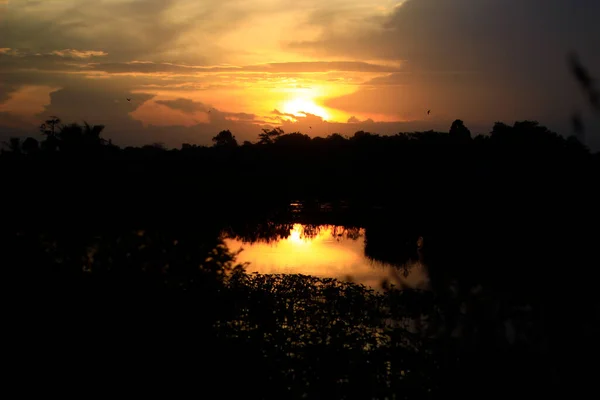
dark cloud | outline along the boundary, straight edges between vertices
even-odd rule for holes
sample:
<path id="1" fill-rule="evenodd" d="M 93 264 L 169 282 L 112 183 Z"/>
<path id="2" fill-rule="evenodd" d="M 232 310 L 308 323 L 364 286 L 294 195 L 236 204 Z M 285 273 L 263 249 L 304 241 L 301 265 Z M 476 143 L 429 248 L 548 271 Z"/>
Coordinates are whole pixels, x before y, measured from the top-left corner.
<path id="1" fill-rule="evenodd" d="M 168 63 L 138 62 L 110 63 L 99 63 L 89 64 L 85 66 L 85 70 L 96 71 L 100 71 L 110 73 L 176 73 L 185 74 L 208 73 L 238 72 L 277 73 L 326 73 L 331 71 L 350 72 L 390 72 L 397 71 L 398 67 L 379 65 L 365 62 L 335 61 L 319 61 L 315 62 L 290 62 L 274 63 L 240 66 L 217 66 L 183 65 Z"/>
<path id="2" fill-rule="evenodd" d="M 154 102 L 174 110 L 180 111 L 187 114 L 194 114 L 197 112 L 209 112 L 212 121 L 223 121 L 227 120 L 246 121 L 256 122 L 256 114 L 240 112 L 225 112 L 209 106 L 203 103 L 184 98 L 179 98 L 174 100 L 158 100 Z"/>
<path id="3" fill-rule="evenodd" d="M 251 66 L 244 66 L 239 69 L 243 71 L 274 72 L 324 72 L 335 71 L 358 72 L 389 72 L 398 70 L 397 67 L 378 65 L 366 62 L 350 61 L 321 61 L 319 62 L 295 62 L 273 63 Z"/>
<path id="4" fill-rule="evenodd" d="M 102 51 L 88 50 L 80 51 L 82 50 L 68 49 L 61 50 L 56 50 L 51 52 L 50 54 L 65 58 L 76 59 L 88 59 L 94 57 L 103 57 L 108 55 L 108 53 Z"/>
<path id="5" fill-rule="evenodd" d="M 79 69 L 76 64 L 68 63 L 65 58 L 57 55 L 49 54 L 42 54 L 26 53 L 15 53 L 11 54 L 7 53 L 0 53 L 0 72 L 13 72 L 23 70 L 30 70 L 31 75 L 32 70 L 39 71 L 58 71 L 67 72 L 78 71 Z"/>
<path id="6" fill-rule="evenodd" d="M 34 48 L 42 53 L 46 53 L 60 49 L 99 49 L 110 54 L 113 60 L 152 59 L 161 54 L 169 51 L 180 36 L 196 25 L 197 20 L 190 18 L 180 21 L 170 21 L 166 14 L 177 4 L 177 0 L 133 0 L 121 2 L 89 2 L 84 7 L 77 1 L 65 2 L 50 9 L 44 2 L 37 3 L 29 2 L 20 7 L 8 8 L 6 15 L 0 22 L 0 31 L 8 33 L 2 38 L 13 48 Z M 194 9 L 193 14 L 202 15 L 201 9 Z M 195 59 L 200 62 L 203 58 L 196 54 Z"/>
<path id="7" fill-rule="evenodd" d="M 283 113 L 276 109 L 274 109 L 271 113 L 277 116 L 281 117 L 285 117 L 296 118 L 295 114 L 285 113 Z"/>
<path id="8" fill-rule="evenodd" d="M 595 38 L 600 37 L 600 26 L 591 15 L 600 15 L 600 2 L 593 0 L 576 0 L 572 1 L 554 0 L 543 1 L 529 0 L 408 0 L 386 19 L 381 21 L 378 29 L 361 30 L 360 25 L 355 33 L 344 34 L 327 32 L 317 41 L 291 43 L 289 47 L 321 54 L 377 59 L 405 60 L 404 71 L 419 72 L 482 73 L 494 85 L 525 85 L 530 88 L 548 85 L 565 76 L 565 57 L 570 49 L 576 49 L 589 58 L 589 63 L 600 69 L 600 58 L 595 48 L 598 43 Z"/>
<path id="9" fill-rule="evenodd" d="M 471 71 L 485 67 L 503 69 L 515 62 L 538 64 L 538 58 L 547 59 L 558 53 L 561 62 L 565 52 L 570 46 L 591 50 L 600 30 L 593 15 L 600 15 L 600 3 L 595 0 L 575 0 L 567 2 L 562 0 L 408 0 L 400 6 L 386 19 L 378 19 L 379 25 L 378 29 L 366 29 L 358 25 L 353 32 L 333 33 L 327 30 L 319 40 L 290 43 L 289 47 L 309 50 L 328 55 L 350 55 L 366 59 L 383 59 L 406 60 L 408 64 L 420 70 Z"/>
<path id="10" fill-rule="evenodd" d="M 238 120 L 243 121 L 256 121 L 256 115 L 254 114 L 240 112 L 238 113 L 227 113 L 228 117 L 232 117 Z"/>
<path id="11" fill-rule="evenodd" d="M 15 84 L 8 83 L 4 83 L 0 80 L 0 105 L 10 98 L 11 94 L 17 90 L 19 86 Z"/>
<path id="12" fill-rule="evenodd" d="M 87 73 L 100 72 L 111 74 L 164 74 L 193 77 L 199 74 L 216 73 L 241 73 L 270 74 L 288 74 L 346 72 L 379 72 L 383 73 L 397 71 L 397 68 L 393 67 L 362 62 L 302 62 L 274 63 L 240 66 L 213 66 L 191 65 L 168 63 L 157 63 L 148 61 L 108 62 L 89 62 L 90 58 L 102 57 L 100 51 L 58 50 L 47 53 L 34 53 L 21 50 L 13 53 L 0 53 L 0 71 L 16 71 L 30 69 L 43 71 L 83 72 Z"/>
<path id="13" fill-rule="evenodd" d="M 50 102 L 37 117 L 41 121 L 52 115 L 58 116 L 64 122 L 81 122 L 85 121 L 91 124 L 104 124 L 107 128 L 107 137 L 114 139 L 122 143 L 137 142 L 145 142 L 143 135 L 143 126 L 141 122 L 134 119 L 130 114 L 147 101 L 153 98 L 153 95 L 140 93 L 130 93 L 128 89 L 99 82 L 88 82 L 87 86 L 76 85 L 64 87 L 50 94 Z M 132 98 L 130 103 L 126 98 Z"/>
<path id="14" fill-rule="evenodd" d="M 558 127 L 563 126 L 573 108 L 585 108 L 584 100 L 567 68 L 566 57 L 571 50 L 577 51 L 594 75 L 600 76 L 600 54 L 597 50 L 600 27 L 596 20 L 600 12 L 600 2 L 596 0 L 452 0 L 407 0 L 386 18 L 373 18 L 365 27 L 357 26 L 355 30 L 344 32 L 325 29 L 323 34 L 318 40 L 290 43 L 289 48 L 318 55 L 402 61 L 402 70 L 367 81 L 358 92 L 326 101 L 327 106 L 354 113 L 383 113 L 409 119 L 422 118 L 422 110 L 433 109 L 447 121 L 459 116 L 483 124 L 498 120 L 537 119 L 544 123 Z"/>

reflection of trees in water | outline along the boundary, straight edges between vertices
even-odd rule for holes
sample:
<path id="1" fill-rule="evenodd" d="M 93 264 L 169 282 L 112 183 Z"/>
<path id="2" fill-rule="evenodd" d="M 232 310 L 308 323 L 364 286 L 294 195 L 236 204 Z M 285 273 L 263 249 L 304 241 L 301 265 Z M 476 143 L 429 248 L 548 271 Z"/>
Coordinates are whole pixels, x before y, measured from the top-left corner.
<path id="1" fill-rule="evenodd" d="M 237 239 L 247 243 L 255 243 L 259 242 L 268 243 L 273 243 L 283 239 L 287 239 L 290 235 L 294 225 L 290 223 L 284 224 L 267 221 L 254 224 L 249 223 L 241 225 L 231 225 L 223 230 L 224 235 L 228 237 Z"/>
<path id="2" fill-rule="evenodd" d="M 39 357 L 45 346 L 57 351 L 63 359 L 83 351 L 93 364 L 98 354 L 121 361 L 126 353 L 136 360 L 124 367 L 138 371 L 165 366 L 202 369 L 195 378 L 205 391 L 214 391 L 227 399 L 257 394 L 261 398 L 300 398 L 307 393 L 312 398 L 392 398 L 392 393 L 418 393 L 420 399 L 435 388 L 433 380 L 438 373 L 432 356 L 422 350 L 429 348 L 430 340 L 408 330 L 407 319 L 432 312 L 433 298 L 428 292 L 378 293 L 358 285 L 300 275 L 273 276 L 247 275 L 235 265 L 234 259 L 215 235 L 194 229 L 163 228 L 132 229 L 124 228 L 75 230 L 71 229 L 37 230 L 23 228 L 20 234 L 7 237 L 8 249 L 1 254 L 3 264 L 24 275 L 13 281 L 14 299 L 25 299 L 33 305 L 21 318 L 27 322 L 20 326 L 29 335 L 27 345 L 13 346 L 26 361 Z M 44 327 L 44 341 L 32 339 L 39 329 L 39 323 Z M 89 372 L 86 363 L 81 361 L 74 365 Z M 193 366 L 183 360 L 196 359 Z"/>
<path id="3" fill-rule="evenodd" d="M 325 238 L 356 240 L 364 236 L 364 229 L 353 226 L 347 226 L 312 224 L 288 223 L 279 223 L 268 221 L 254 224 L 234 225 L 228 227 L 222 231 L 226 236 L 249 243 L 272 243 L 289 238 L 294 232 L 301 239 L 312 240 L 321 236 Z"/>
<path id="4" fill-rule="evenodd" d="M 328 225 L 301 224 L 299 228 L 301 237 L 304 238 L 313 239 L 319 236 L 327 236 L 337 240 L 342 239 L 357 240 L 364 235 L 364 228 L 348 226 Z"/>

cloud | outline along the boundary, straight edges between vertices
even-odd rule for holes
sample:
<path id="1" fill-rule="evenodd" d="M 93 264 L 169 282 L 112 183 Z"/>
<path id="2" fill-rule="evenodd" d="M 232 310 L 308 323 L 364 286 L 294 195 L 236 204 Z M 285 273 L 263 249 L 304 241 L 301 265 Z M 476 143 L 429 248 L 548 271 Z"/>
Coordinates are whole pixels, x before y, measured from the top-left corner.
<path id="1" fill-rule="evenodd" d="M 256 120 L 256 116 L 255 114 L 240 112 L 238 113 L 226 113 L 228 117 L 236 119 L 242 121 L 251 121 L 255 122 Z"/>
<path id="2" fill-rule="evenodd" d="M 577 49 L 597 67 L 600 63 L 593 38 L 600 36 L 600 27 L 591 16 L 600 14 L 600 2 L 593 0 L 577 0 L 566 2 L 562 0 L 550 0 L 543 2 L 531 0 L 408 0 L 385 18 L 374 19 L 379 25 L 367 24 L 368 28 L 359 26 L 352 32 L 324 32 L 317 40 L 288 42 L 288 48 L 317 55 L 356 57 L 363 59 L 387 59 L 404 61 L 404 72 L 419 72 L 484 73 L 491 82 L 505 85 L 510 83 L 540 85 L 565 74 L 565 56 L 570 49 Z"/>
<path id="3" fill-rule="evenodd" d="M 200 2 L 196 0 L 108 0 L 104 1 L 76 0 L 45 1 L 35 0 L 18 0 L 10 5 L 0 19 L 0 31 L 10 33 L 2 39 L 11 48 L 26 48 L 45 53 L 58 49 L 98 49 L 111 55 L 111 61 L 122 62 L 136 60 L 210 65 L 231 62 L 242 64 L 238 59 L 244 58 L 258 60 L 271 57 L 272 50 L 278 50 L 280 37 L 311 33 L 292 29 L 300 19 L 312 10 L 322 8 L 341 11 L 341 1 L 332 1 L 325 4 L 316 0 L 297 2 L 290 6 L 289 0 L 206 0 Z M 267 32 L 279 32 L 273 36 Z M 383 3 L 388 0 L 375 0 Z"/>
<path id="4" fill-rule="evenodd" d="M 323 72 L 336 71 L 359 72 L 388 72 L 397 70 L 397 67 L 373 64 L 365 62 L 353 61 L 319 61 L 317 62 L 296 62 L 274 63 L 241 67 L 240 71 L 274 72 Z"/>
<path id="5" fill-rule="evenodd" d="M 201 111 L 205 112 L 209 110 L 207 106 L 200 102 L 198 102 L 188 99 L 182 98 L 174 100 L 157 100 L 156 103 L 167 107 L 176 110 L 180 111 L 187 114 L 193 114 Z"/>
<path id="6" fill-rule="evenodd" d="M 18 90 L 18 85 L 11 84 L 0 81 L 0 105 L 2 105 L 6 100 L 10 98 L 11 94 Z"/>
<path id="7" fill-rule="evenodd" d="M 110 131 L 110 137 L 122 143 L 145 141 L 143 137 L 143 124 L 133 118 L 131 114 L 142 105 L 153 98 L 152 94 L 138 93 L 131 93 L 127 87 L 105 82 L 88 82 L 85 86 L 78 84 L 69 84 L 62 88 L 50 93 L 50 102 L 36 117 L 41 121 L 52 115 L 56 115 L 66 122 L 80 122 L 86 121 L 92 124 L 105 124 Z M 126 97 L 132 98 L 131 102 L 126 101 Z"/>
<path id="8" fill-rule="evenodd" d="M 107 56 L 108 53 L 101 51 L 90 51 L 92 50 L 85 51 L 81 51 L 73 49 L 65 49 L 63 50 L 56 50 L 51 52 L 50 54 L 55 55 L 66 58 L 85 59 L 94 57 L 98 57 Z"/>
<path id="9" fill-rule="evenodd" d="M 586 110 L 585 99 L 570 76 L 564 59 L 569 50 L 577 51 L 593 76 L 600 77 L 600 54 L 596 50 L 600 27 L 595 20 L 600 11 L 598 0 L 409 0 L 394 8 L 391 0 L 322 1 L 308 0 L 292 3 L 288 0 L 121 0 L 67 0 L 56 1 L 20 0 L 9 3 L 0 0 L 0 32 L 7 33 L 0 38 L 0 105 L 25 86 L 56 87 L 45 110 L 75 120 L 90 119 L 91 123 L 102 123 L 123 143 L 147 143 L 164 134 L 167 142 L 209 140 L 220 129 L 240 130 L 236 135 L 250 138 L 265 121 L 304 131 L 323 125 L 323 130 L 363 129 L 385 133 L 410 123 L 446 129 L 454 118 L 462 118 L 470 125 L 490 127 L 495 120 L 537 119 L 553 127 L 575 109 Z M 319 97 L 319 104 L 336 109 L 348 124 L 340 125 L 268 111 L 282 106 L 279 100 L 303 91 Z M 156 122 L 163 118 L 174 125 L 170 128 L 143 125 L 139 110 L 152 104 Z M 202 113 L 210 104 L 229 111 L 212 110 L 209 118 Z M 426 117 L 426 109 L 432 109 L 432 117 Z M 123 100 L 133 96 L 136 104 Z"/>
<path id="10" fill-rule="evenodd" d="M 274 109 L 271 113 L 277 116 L 282 117 L 296 118 L 296 115 L 294 114 L 287 113 L 283 113 L 276 109 Z"/>
<path id="11" fill-rule="evenodd" d="M 11 4 L 4 16 L 0 19 L 0 31 L 10 33 L 8 38 L 3 38 L 12 48 L 28 48 L 41 53 L 46 53 L 58 49 L 97 49 L 111 55 L 113 61 L 128 61 L 133 59 L 156 60 L 168 59 L 181 61 L 204 62 L 206 58 L 200 51 L 190 51 L 191 33 L 211 26 L 216 30 L 220 25 L 222 30 L 228 24 L 198 23 L 198 21 L 207 21 L 207 17 L 218 12 L 219 2 L 203 2 L 203 4 L 188 0 L 138 0 L 88 1 L 82 7 L 81 0 L 63 0 L 59 2 L 24 0 L 20 0 L 16 4 Z"/>
<path id="12" fill-rule="evenodd" d="M 441 119 L 458 117 L 483 123 L 495 120 L 539 119 L 543 123 L 563 128 L 572 110 L 585 108 L 584 99 L 567 69 L 566 56 L 572 50 L 578 51 L 589 70 L 600 76 L 600 53 L 596 50 L 600 29 L 595 16 L 600 14 L 600 2 L 593 0 L 549 0 L 544 2 L 532 0 L 408 0 L 385 16 L 371 17 L 368 23 L 358 25 L 352 30 L 324 30 L 316 39 L 287 42 L 288 49 L 318 57 L 342 57 L 369 60 L 388 60 L 403 61 L 400 70 L 367 80 L 357 92 L 328 100 L 325 105 L 352 113 L 380 113 L 395 116 L 399 119 L 423 119 L 423 109 L 433 108 Z"/>
<path id="13" fill-rule="evenodd" d="M 178 73 L 182 74 L 213 73 L 235 72 L 240 73 L 248 72 L 265 73 L 325 73 L 333 71 L 348 72 L 389 72 L 398 71 L 397 67 L 354 61 L 327 61 L 305 62 L 289 62 L 273 63 L 239 66 L 217 66 L 185 65 L 169 63 L 160 63 L 133 61 L 135 62 L 113 63 L 93 63 L 85 65 L 84 69 L 92 71 L 100 71 L 110 73 Z"/>

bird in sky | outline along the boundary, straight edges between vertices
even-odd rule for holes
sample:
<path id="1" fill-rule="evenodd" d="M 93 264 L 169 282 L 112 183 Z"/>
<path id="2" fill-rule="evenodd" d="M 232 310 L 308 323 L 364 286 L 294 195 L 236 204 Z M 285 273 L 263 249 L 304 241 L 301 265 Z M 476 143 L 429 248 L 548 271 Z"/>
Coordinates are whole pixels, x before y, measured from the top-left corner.
<path id="1" fill-rule="evenodd" d="M 131 102 L 131 98 L 127 98 L 125 99 L 129 102 Z"/>
<path id="2" fill-rule="evenodd" d="M 432 110 L 428 110 L 427 113 L 427 115 L 430 115 L 431 111 Z"/>

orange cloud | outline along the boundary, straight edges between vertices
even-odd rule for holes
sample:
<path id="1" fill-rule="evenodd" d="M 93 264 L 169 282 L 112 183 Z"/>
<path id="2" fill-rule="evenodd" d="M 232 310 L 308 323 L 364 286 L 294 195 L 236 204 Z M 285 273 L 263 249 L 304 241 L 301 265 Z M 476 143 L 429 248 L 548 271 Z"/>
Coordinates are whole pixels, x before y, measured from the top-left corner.
<path id="1" fill-rule="evenodd" d="M 63 50 L 56 50 L 49 53 L 49 54 L 58 56 L 66 58 L 87 59 L 87 58 L 107 56 L 108 53 L 101 51 L 83 51 L 72 49 L 65 49 Z"/>

